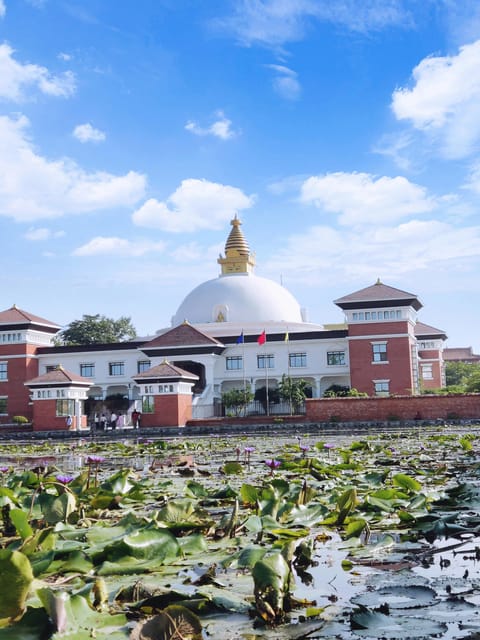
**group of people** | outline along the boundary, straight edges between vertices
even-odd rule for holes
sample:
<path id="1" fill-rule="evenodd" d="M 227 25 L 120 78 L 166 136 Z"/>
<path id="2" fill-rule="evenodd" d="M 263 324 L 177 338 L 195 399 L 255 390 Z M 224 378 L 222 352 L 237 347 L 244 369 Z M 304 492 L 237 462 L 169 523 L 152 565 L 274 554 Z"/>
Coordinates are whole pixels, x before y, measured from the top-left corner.
<path id="1" fill-rule="evenodd" d="M 93 420 L 93 425 L 95 429 L 105 431 L 109 429 L 115 430 L 124 428 L 125 426 L 129 426 L 129 421 L 128 414 L 117 413 L 114 411 L 108 414 L 95 412 Z M 134 428 L 140 428 L 141 414 L 139 411 L 135 410 L 131 413 L 131 423 Z"/>

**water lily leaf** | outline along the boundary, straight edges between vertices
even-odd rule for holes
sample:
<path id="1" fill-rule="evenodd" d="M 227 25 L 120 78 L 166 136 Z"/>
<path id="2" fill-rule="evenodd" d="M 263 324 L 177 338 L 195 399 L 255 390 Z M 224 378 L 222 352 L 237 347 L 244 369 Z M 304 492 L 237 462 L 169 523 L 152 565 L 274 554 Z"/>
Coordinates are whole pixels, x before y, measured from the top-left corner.
<path id="1" fill-rule="evenodd" d="M 357 635 L 366 638 L 381 638 L 387 640 L 402 640 L 431 637 L 439 636 L 447 631 L 447 625 L 436 621 L 415 617 L 404 616 L 406 617 L 386 615 L 376 611 L 372 611 L 360 606 L 359 610 L 353 611 L 350 617 L 351 630 Z"/>
<path id="2" fill-rule="evenodd" d="M 54 531 L 50 526 L 49 528 L 41 529 L 37 530 L 32 536 L 25 540 L 19 550 L 23 552 L 25 555 L 29 556 L 37 551 L 47 551 L 55 549 L 57 541 L 57 536 Z"/>
<path id="3" fill-rule="evenodd" d="M 29 537 L 33 535 L 33 531 L 28 521 L 28 516 L 26 512 L 20 509 L 11 509 L 9 513 L 10 520 L 14 525 L 19 536 L 24 540 Z"/>
<path id="4" fill-rule="evenodd" d="M 0 640 L 39 640 L 39 638 L 49 638 L 53 630 L 53 625 L 45 609 L 37 607 L 36 608 L 28 607 L 25 613 L 20 620 L 13 625 L 9 625 L 8 627 L 0 628 Z"/>
<path id="5" fill-rule="evenodd" d="M 353 537 L 359 537 L 366 529 L 368 525 L 366 521 L 362 518 L 358 518 L 349 522 L 345 530 L 345 536 L 347 539 Z"/>
<path id="6" fill-rule="evenodd" d="M 202 484 L 192 480 L 189 480 L 185 486 L 185 494 L 189 497 L 200 498 L 208 496 L 208 493 L 206 489 Z"/>
<path id="7" fill-rule="evenodd" d="M 390 610 L 397 609 L 405 609 L 423 607 L 427 607 L 436 604 L 439 600 L 434 590 L 425 586 L 393 586 L 383 587 L 352 598 L 352 603 L 372 608 L 378 608 L 382 605 L 387 604 Z"/>
<path id="8" fill-rule="evenodd" d="M 411 477 L 402 473 L 394 475 L 392 479 L 394 484 L 401 487 L 407 491 L 412 493 L 416 493 L 421 490 L 422 486 L 418 481 Z"/>
<path id="9" fill-rule="evenodd" d="M 34 576 L 36 577 L 46 572 L 49 567 L 53 561 L 56 553 L 52 550 L 48 551 L 42 551 L 36 552 L 30 555 L 29 554 L 29 558 Z"/>
<path id="10" fill-rule="evenodd" d="M 41 507 L 43 515 L 47 523 L 52 524 L 67 520 L 68 516 L 76 510 L 76 498 L 70 491 L 66 491 L 58 496 L 56 496 L 45 493 L 40 494 L 39 499 L 39 503 Z"/>
<path id="11" fill-rule="evenodd" d="M 88 640 L 94 637 L 98 640 L 125 640 L 127 617 L 123 614 L 112 615 L 108 612 L 102 612 L 92 609 L 86 598 L 81 595 L 69 595 L 65 592 L 46 588 L 37 590 L 37 594 L 57 629 L 57 633 L 52 636 L 52 640 Z"/>
<path id="12" fill-rule="evenodd" d="M 281 552 L 274 552 L 265 555 L 262 559 L 257 562 L 252 569 L 252 576 L 254 580 L 254 591 L 257 613 L 265 622 L 274 623 L 280 621 L 283 617 L 285 613 L 285 601 L 289 591 L 291 576 L 291 569 Z"/>
<path id="13" fill-rule="evenodd" d="M 131 491 L 136 486 L 134 482 L 132 482 L 133 474 L 131 470 L 127 468 L 117 472 L 104 482 L 102 482 L 99 488 L 104 491 L 115 495 L 118 494 L 124 495 Z"/>
<path id="14" fill-rule="evenodd" d="M 7 587 L 2 589 L 2 596 L 0 599 L 0 626 L 5 626 L 9 621 L 22 615 L 25 609 L 25 605 L 28 594 L 33 578 L 32 568 L 28 558 L 22 553 L 18 551 L 12 551 L 8 549 L 4 549 L 0 551 L 0 573 L 3 585 Z"/>
<path id="15" fill-rule="evenodd" d="M 221 470 L 224 474 L 229 475 L 238 475 L 243 474 L 244 468 L 242 464 L 238 462 L 234 461 L 236 462 L 226 462 L 221 468 Z"/>
<path id="16" fill-rule="evenodd" d="M 118 558 L 127 555 L 140 559 L 150 559 L 154 558 L 158 560 L 172 559 L 178 556 L 180 548 L 176 538 L 168 530 L 151 527 L 145 527 L 145 528 L 134 531 L 125 536 L 121 542 L 116 543 L 106 550 L 112 558 Z"/>
<path id="17" fill-rule="evenodd" d="M 346 518 L 355 508 L 358 502 L 356 489 L 354 487 L 346 490 L 339 498 L 337 502 L 338 514 L 336 522 L 338 524 L 343 524 Z"/>
<path id="18" fill-rule="evenodd" d="M 255 505 L 259 498 L 259 494 L 257 488 L 249 484 L 243 483 L 240 489 L 240 495 L 241 501 L 245 504 Z"/>
<path id="19" fill-rule="evenodd" d="M 206 552 L 208 551 L 208 545 L 207 541 L 203 535 L 199 534 L 191 534 L 186 536 L 178 538 L 177 541 L 181 550 L 185 554 L 192 554 Z"/>

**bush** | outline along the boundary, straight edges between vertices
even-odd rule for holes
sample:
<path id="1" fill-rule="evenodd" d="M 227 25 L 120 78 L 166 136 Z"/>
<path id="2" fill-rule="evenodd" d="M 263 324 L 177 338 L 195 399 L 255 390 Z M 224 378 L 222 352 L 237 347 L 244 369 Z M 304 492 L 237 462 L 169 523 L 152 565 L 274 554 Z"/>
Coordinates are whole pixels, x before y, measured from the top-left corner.
<path id="1" fill-rule="evenodd" d="M 27 424 L 29 421 L 26 417 L 22 416 L 13 416 L 12 421 L 13 423 L 20 424 Z"/>

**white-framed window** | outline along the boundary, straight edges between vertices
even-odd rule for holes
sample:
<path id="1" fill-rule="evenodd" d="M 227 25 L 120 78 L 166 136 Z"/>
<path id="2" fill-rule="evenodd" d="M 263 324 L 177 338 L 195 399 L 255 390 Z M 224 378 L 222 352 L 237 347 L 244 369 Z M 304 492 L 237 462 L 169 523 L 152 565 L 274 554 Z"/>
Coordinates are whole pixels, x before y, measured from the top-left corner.
<path id="1" fill-rule="evenodd" d="M 227 356 L 226 359 L 226 369 L 229 370 L 242 370 L 243 368 L 243 357 L 241 356 Z"/>
<path id="2" fill-rule="evenodd" d="M 174 389 L 174 385 L 172 384 L 163 384 L 158 386 L 158 392 L 161 393 L 173 393 Z"/>
<path id="3" fill-rule="evenodd" d="M 388 362 L 387 351 L 387 342 L 379 342 L 377 343 L 372 343 L 372 360 L 374 363 L 383 362 Z"/>
<path id="4" fill-rule="evenodd" d="M 72 399 L 56 399 L 56 417 L 65 417 L 69 415 L 74 415 L 75 411 L 75 401 Z"/>
<path id="5" fill-rule="evenodd" d="M 154 413 L 154 396 L 150 395 L 146 395 L 142 397 L 142 413 L 146 414 L 149 413 L 149 414 Z"/>
<path id="6" fill-rule="evenodd" d="M 343 351 L 331 351 L 327 352 L 327 365 L 345 365 L 345 352 Z"/>
<path id="7" fill-rule="evenodd" d="M 257 355 L 257 368 L 262 369 L 267 369 L 274 368 L 274 355 L 272 354 L 264 354 L 260 355 Z"/>
<path id="8" fill-rule="evenodd" d="M 93 363 L 84 363 L 80 364 L 80 374 L 82 377 L 93 378 L 95 375 L 95 364 Z"/>
<path id="9" fill-rule="evenodd" d="M 8 407 L 8 397 L 6 396 L 2 396 L 4 397 L 0 397 L 0 415 L 7 415 L 8 413 L 7 409 Z"/>
<path id="10" fill-rule="evenodd" d="M 419 343 L 419 349 L 421 350 L 434 349 L 437 347 L 436 346 L 434 341 L 423 341 Z"/>
<path id="11" fill-rule="evenodd" d="M 149 360 L 140 360 L 142 361 L 137 361 L 137 373 L 142 373 L 150 369 L 151 365 L 151 361 Z"/>
<path id="12" fill-rule="evenodd" d="M 307 354 L 305 353 L 290 353 L 289 356 L 289 367 L 293 368 L 298 367 L 306 367 L 307 365 Z"/>
<path id="13" fill-rule="evenodd" d="M 433 365 L 431 364 L 421 364 L 422 379 L 427 380 L 432 380 L 433 378 Z"/>
<path id="14" fill-rule="evenodd" d="M 125 363 L 123 362 L 110 362 L 109 365 L 109 375 L 112 376 L 123 376 L 125 373 Z"/>
<path id="15" fill-rule="evenodd" d="M 60 365 L 58 364 L 55 364 L 51 365 L 46 365 L 45 370 L 46 374 L 47 373 L 58 370 Z"/>
<path id="16" fill-rule="evenodd" d="M 375 394 L 378 395 L 387 395 L 389 392 L 389 380 L 374 380 L 374 386 Z"/>
<path id="17" fill-rule="evenodd" d="M 0 381 L 7 381 L 8 379 L 8 363 L 7 361 L 3 361 L 1 362 L 0 363 Z"/>

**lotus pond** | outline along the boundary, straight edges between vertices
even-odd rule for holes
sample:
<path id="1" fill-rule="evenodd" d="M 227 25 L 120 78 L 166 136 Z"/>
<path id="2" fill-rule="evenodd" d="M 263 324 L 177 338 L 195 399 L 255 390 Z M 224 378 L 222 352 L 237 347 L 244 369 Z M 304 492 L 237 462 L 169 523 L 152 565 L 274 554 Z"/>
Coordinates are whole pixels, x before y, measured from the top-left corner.
<path id="1" fill-rule="evenodd" d="M 270 436 L 231 435 L 181 439 L 127 439 L 122 442 L 8 443 L 0 444 L 0 640 L 96 639 L 169 640 L 206 639 L 241 640 L 404 638 L 480 639 L 480 425 L 466 428 L 440 427 L 398 432 L 322 438 L 321 432 L 307 432 L 299 436 L 283 432 Z"/>

